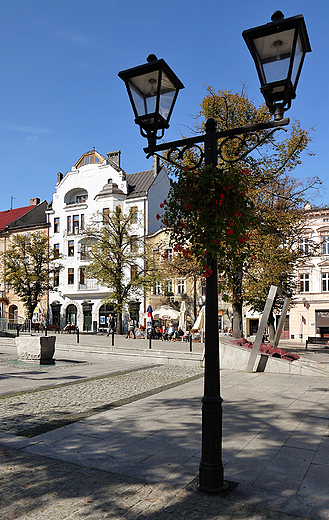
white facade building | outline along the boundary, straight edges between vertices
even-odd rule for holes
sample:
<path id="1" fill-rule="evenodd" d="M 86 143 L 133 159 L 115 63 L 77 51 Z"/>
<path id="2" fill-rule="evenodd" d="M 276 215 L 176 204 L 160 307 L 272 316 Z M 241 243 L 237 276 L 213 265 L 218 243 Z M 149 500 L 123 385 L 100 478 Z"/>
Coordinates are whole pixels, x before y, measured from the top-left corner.
<path id="1" fill-rule="evenodd" d="M 106 158 L 93 149 L 82 156 L 66 175 L 59 174 L 53 199 L 47 210 L 49 225 L 50 245 L 61 254 L 64 268 L 59 274 L 56 283 L 58 290 L 50 293 L 49 300 L 50 307 L 49 318 L 50 323 L 57 324 L 62 328 L 69 322 L 78 326 L 80 330 L 95 331 L 106 326 L 106 319 L 110 311 L 110 306 L 102 304 L 108 293 L 106 287 L 100 286 L 95 280 L 85 278 L 85 268 L 88 262 L 85 253 L 82 231 L 97 215 L 105 215 L 112 212 L 117 204 L 121 205 L 123 212 L 127 212 L 130 208 L 134 208 L 137 216 L 136 235 L 146 235 L 154 232 L 160 227 L 156 217 L 160 203 L 166 198 L 170 185 L 170 181 L 164 168 L 159 171 L 156 160 L 152 170 L 131 174 L 127 174 L 120 166 L 120 152 L 109 153 Z M 145 311 L 145 302 L 141 301 L 141 312 Z"/>

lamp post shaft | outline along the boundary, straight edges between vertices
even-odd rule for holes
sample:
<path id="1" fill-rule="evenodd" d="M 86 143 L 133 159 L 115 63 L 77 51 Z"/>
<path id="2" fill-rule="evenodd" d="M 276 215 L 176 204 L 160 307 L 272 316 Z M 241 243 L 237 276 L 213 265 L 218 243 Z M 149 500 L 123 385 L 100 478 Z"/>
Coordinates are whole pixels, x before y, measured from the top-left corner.
<path id="1" fill-rule="evenodd" d="M 210 258 L 210 265 L 211 274 L 206 280 L 206 316 L 205 339 L 205 363 L 204 386 L 204 396 L 202 400 L 202 452 L 199 470 L 199 488 L 204 491 L 211 492 L 217 492 L 225 489 L 223 465 L 222 460 L 222 399 L 220 395 L 219 348 L 218 313 L 218 277 L 217 258 Z M 211 118 L 206 122 L 205 151 L 205 165 L 216 167 L 218 154 L 216 130 L 216 122 Z"/>

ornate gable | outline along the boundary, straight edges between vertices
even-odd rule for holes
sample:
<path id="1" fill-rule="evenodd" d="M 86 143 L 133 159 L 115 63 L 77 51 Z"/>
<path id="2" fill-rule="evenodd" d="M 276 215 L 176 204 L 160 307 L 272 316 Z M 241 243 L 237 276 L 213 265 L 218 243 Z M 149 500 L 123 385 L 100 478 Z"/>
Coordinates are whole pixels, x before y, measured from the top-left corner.
<path id="1" fill-rule="evenodd" d="M 83 154 L 74 166 L 77 169 L 83 166 L 90 164 L 90 165 L 97 164 L 101 164 L 106 158 L 99 153 L 93 148 L 94 149 L 90 151 Z"/>

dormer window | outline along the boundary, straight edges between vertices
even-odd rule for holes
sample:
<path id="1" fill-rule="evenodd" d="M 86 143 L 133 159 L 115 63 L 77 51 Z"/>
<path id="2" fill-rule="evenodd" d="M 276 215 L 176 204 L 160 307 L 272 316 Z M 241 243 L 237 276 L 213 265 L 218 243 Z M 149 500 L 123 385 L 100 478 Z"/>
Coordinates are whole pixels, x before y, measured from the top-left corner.
<path id="1" fill-rule="evenodd" d="M 75 165 L 75 168 L 79 168 L 84 166 L 86 165 L 101 164 L 105 159 L 105 157 L 104 157 L 93 149 L 93 150 L 84 154 L 83 155 Z"/>
<path id="2" fill-rule="evenodd" d="M 88 164 L 92 164 L 99 163 L 101 162 L 99 158 L 95 154 L 93 155 L 89 155 L 84 157 L 81 162 L 79 166 L 81 166 L 80 167 Z"/>

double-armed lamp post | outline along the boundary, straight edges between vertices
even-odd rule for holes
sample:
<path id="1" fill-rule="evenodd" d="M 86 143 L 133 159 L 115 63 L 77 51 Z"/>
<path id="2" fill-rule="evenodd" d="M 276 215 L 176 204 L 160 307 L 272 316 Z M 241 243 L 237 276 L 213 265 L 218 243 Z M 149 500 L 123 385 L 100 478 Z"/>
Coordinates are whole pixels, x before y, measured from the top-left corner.
<path id="1" fill-rule="evenodd" d="M 158 59 L 153 55 L 148 56 L 146 64 L 120 72 L 119 76 L 125 83 L 135 116 L 135 123 L 139 125 L 142 136 L 147 138 L 149 144 L 144 150 L 148 157 L 166 151 L 167 155 L 160 158 L 172 163 L 184 157 L 185 152 L 194 147 L 199 149 L 199 164 L 217 166 L 218 159 L 229 162 L 222 153 L 223 145 L 228 139 L 239 137 L 243 151 L 233 160 L 240 160 L 268 138 L 277 129 L 289 123 L 289 119 L 283 119 L 284 112 L 290 108 L 292 99 L 296 98 L 296 89 L 306 52 L 311 52 L 309 40 L 303 16 L 299 15 L 285 19 L 281 12 L 277 11 L 273 15 L 270 23 L 243 32 L 243 36 L 255 63 L 261 85 L 261 90 L 267 106 L 274 117 L 274 121 L 217 132 L 214 119 L 208 119 L 205 126 L 205 134 L 177 141 L 157 145 L 157 140 L 163 138 L 165 130 L 169 127 L 169 121 L 180 89 L 185 87 L 163 59 Z M 220 392 L 218 306 L 218 283 L 217 262 L 214 258 L 211 266 L 212 274 L 206 280 L 206 315 L 204 396 L 202 400 L 202 453 L 199 471 L 199 488 L 204 491 L 213 493 L 223 491 L 225 486 L 222 458 L 222 400 Z M 254 139 L 252 148 L 244 148 L 251 135 Z M 260 141 L 257 132 L 270 130 Z"/>

